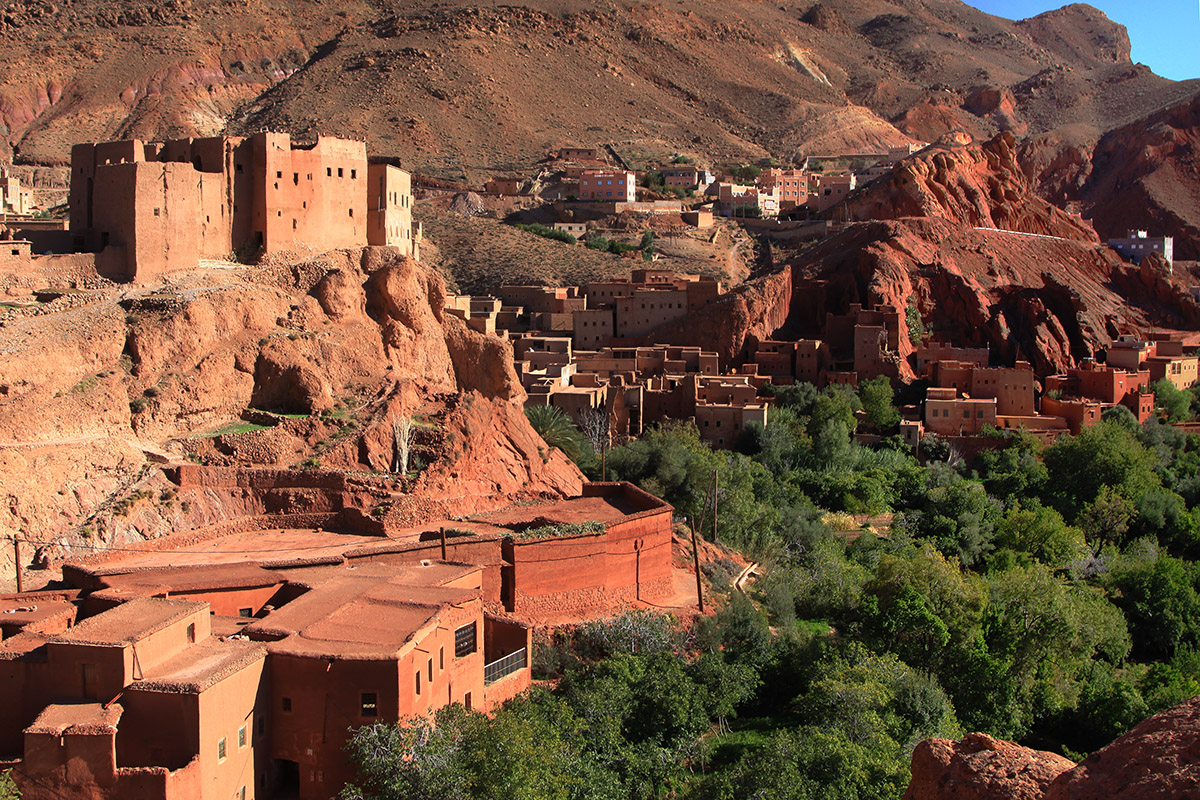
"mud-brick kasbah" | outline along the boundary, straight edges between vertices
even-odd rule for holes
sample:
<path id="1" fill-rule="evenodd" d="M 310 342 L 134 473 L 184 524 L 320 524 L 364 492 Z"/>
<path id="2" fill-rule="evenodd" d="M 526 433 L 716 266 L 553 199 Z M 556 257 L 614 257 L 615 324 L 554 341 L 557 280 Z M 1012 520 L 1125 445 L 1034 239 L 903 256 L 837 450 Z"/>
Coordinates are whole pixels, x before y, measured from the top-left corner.
<path id="1" fill-rule="evenodd" d="M 362 491 L 347 472 L 165 464 L 161 470 L 173 486 L 252 511 L 203 527 L 66 561 L 60 588 L 0 596 L 0 757 L 26 800 L 333 798 L 354 774 L 344 749 L 351 731 L 366 724 L 406 720 L 454 703 L 486 713 L 529 687 L 532 627 L 578 621 L 633 607 L 685 608 L 697 602 L 672 558 L 673 508 L 626 483 L 584 483 L 575 496 L 527 501 L 476 514 L 400 524 L 366 513 Z M 410 176 L 391 163 L 368 163 L 364 143 L 326 138 L 301 147 L 278 133 L 247 137 L 80 145 L 72 153 L 70 237 L 102 276 L 141 283 L 249 248 L 266 253 L 288 248 L 388 246 L 415 257 L 422 234 L 412 225 Z M 317 512 L 279 512 L 298 494 Z"/>

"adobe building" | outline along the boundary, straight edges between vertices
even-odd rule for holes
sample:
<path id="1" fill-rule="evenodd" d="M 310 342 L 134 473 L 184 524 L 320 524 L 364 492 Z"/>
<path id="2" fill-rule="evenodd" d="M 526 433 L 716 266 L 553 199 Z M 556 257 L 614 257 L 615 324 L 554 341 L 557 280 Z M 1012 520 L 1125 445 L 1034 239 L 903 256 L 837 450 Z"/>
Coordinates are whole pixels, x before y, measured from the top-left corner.
<path id="1" fill-rule="evenodd" d="M 1149 391 L 1150 369 L 1132 371 L 1099 364 L 1092 360 L 1085 360 L 1078 368 L 1068 369 L 1065 374 L 1047 376 L 1045 383 L 1046 395 L 1042 400 L 1043 413 L 1052 413 L 1072 419 L 1068 414 L 1052 409 L 1058 408 L 1060 401 L 1079 400 L 1091 401 L 1099 405 L 1101 410 L 1120 404 L 1128 408 L 1142 424 L 1149 419 L 1154 410 L 1154 395 Z M 1080 417 L 1081 423 L 1086 415 Z"/>
<path id="2" fill-rule="evenodd" d="M 607 169 L 583 170 L 580 176 L 580 184 L 578 198 L 582 201 L 619 202 L 633 203 L 636 199 L 636 176 L 632 171 Z"/>
<path id="3" fill-rule="evenodd" d="M 928 387 L 925 404 L 924 427 L 925 431 L 942 436 L 971 436 L 980 434 L 985 428 L 997 426 L 997 402 L 995 398 L 969 398 L 959 397 L 956 389 L 945 387 Z"/>
<path id="4" fill-rule="evenodd" d="M 660 168 L 664 185 L 669 188 L 678 189 L 684 191 L 702 191 L 712 184 L 714 179 L 711 173 L 691 165 L 671 165 Z"/>
<path id="5" fill-rule="evenodd" d="M 9 174 L 8 170 L 0 170 L 0 213 L 20 215 L 30 214 L 33 210 L 32 193 L 22 187 L 19 179 Z"/>
<path id="6" fill-rule="evenodd" d="M 716 207 L 722 215 L 732 217 L 743 216 L 776 217 L 780 210 L 780 193 L 778 188 L 770 189 L 757 186 L 749 186 L 727 183 L 718 183 Z"/>
<path id="7" fill-rule="evenodd" d="M 600 149 L 593 147 L 582 147 L 570 146 L 560 148 L 555 155 L 558 160 L 567 161 L 598 162 L 604 160 Z"/>
<path id="8" fill-rule="evenodd" d="M 763 170 L 758 179 L 758 186 L 768 192 L 777 192 L 779 199 L 779 207 L 781 211 L 787 211 L 806 204 L 808 197 L 808 173 L 802 169 L 790 169 L 768 168 Z"/>
<path id="9" fill-rule="evenodd" d="M 1186 389 L 1195 384 L 1200 377 L 1200 359 L 1195 355 L 1185 355 L 1185 344 L 1181 339 L 1167 334 L 1151 335 L 1147 341 L 1135 336 L 1123 335 L 1111 344 L 1105 355 L 1107 365 L 1135 373 L 1144 369 L 1149 373 L 1150 384 L 1166 378 L 1179 389 Z"/>
<path id="10" fill-rule="evenodd" d="M 1173 237 L 1158 236 L 1153 238 L 1144 230 L 1130 230 L 1126 238 L 1116 238 L 1108 240 L 1109 246 L 1115 250 L 1127 261 L 1140 264 L 1144 258 L 1152 254 L 1157 254 L 1163 257 L 1169 264 L 1173 264 Z"/>
<path id="11" fill-rule="evenodd" d="M 857 178 L 853 173 L 830 175 L 819 173 L 811 173 L 809 177 L 809 197 L 807 203 L 810 209 L 822 212 L 842 201 L 857 188 Z"/>
<path id="12" fill-rule="evenodd" d="M 25 798 L 85 797 L 93 800 L 294 797 L 315 800 L 334 797 L 353 773 L 344 748 L 350 729 L 375 722 L 394 722 L 456 703 L 487 712 L 529 687 L 530 620 L 582 619 L 636 602 L 661 603 L 675 594 L 671 552 L 673 508 L 627 483 L 586 484 L 580 497 L 516 506 L 463 519 L 396 528 L 355 510 L 250 516 L 190 532 L 184 540 L 158 539 L 64 564 L 63 577 L 77 589 L 0 597 L 8 626 L 0 646 L 0 759 L 11 764 Z M 336 493 L 345 475 L 177 466 L 166 472 L 179 487 L 243 499 L 300 485 Z"/>
<path id="13" fill-rule="evenodd" d="M 364 142 L 320 137 L 311 145 L 294 144 L 286 133 L 261 133 L 247 138 L 225 137 L 148 142 L 138 140 L 76 145 L 72 150 L 70 197 L 70 231 L 78 249 L 115 252 L 119 257 L 97 261 L 113 280 L 143 280 L 168 271 L 196 268 L 200 258 L 224 258 L 247 249 L 270 253 L 303 245 L 325 249 L 389 245 L 416 257 L 418 238 L 412 228 L 410 179 L 407 173 L 387 164 L 368 164 Z"/>

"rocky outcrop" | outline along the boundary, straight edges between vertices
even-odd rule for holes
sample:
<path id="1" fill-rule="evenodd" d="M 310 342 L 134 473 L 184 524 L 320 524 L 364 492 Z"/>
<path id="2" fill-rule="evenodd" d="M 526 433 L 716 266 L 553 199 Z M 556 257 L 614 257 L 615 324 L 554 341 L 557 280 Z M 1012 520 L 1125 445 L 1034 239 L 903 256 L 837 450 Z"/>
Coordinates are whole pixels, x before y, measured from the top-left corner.
<path id="1" fill-rule="evenodd" d="M 718 353 L 723 366 L 745 354 L 755 342 L 769 340 L 786 322 L 791 309 L 793 287 L 791 269 L 785 266 L 774 273 L 751 280 L 737 287 L 714 302 L 693 311 L 681 319 L 660 327 L 642 339 L 645 344 L 668 342 L 681 345 L 699 346 Z"/>
<path id="2" fill-rule="evenodd" d="M 792 306 L 782 337 L 820 337 L 826 313 L 844 313 L 852 302 L 871 307 L 888 304 L 903 309 L 914 305 L 932 335 L 961 346 L 990 347 L 1001 364 L 1028 359 L 1040 374 L 1060 371 L 1095 353 L 1119 333 L 1179 319 L 1150 304 L 1140 305 L 1145 292 L 1122 294 L 1113 282 L 1128 269 L 1107 247 L 1094 243 L 1014 232 L 981 230 L 937 218 L 913 218 L 854 225 L 791 258 L 794 283 Z M 901 326 L 900 355 L 905 359 L 914 351 L 905 326 Z"/>
<path id="3" fill-rule="evenodd" d="M 1097 242 L 1096 234 L 1089 226 L 1035 195 L 1018 161 L 1015 136 L 1005 131 L 984 144 L 955 147 L 934 147 L 905 160 L 886 175 L 850 197 L 827 214 L 834 219 L 874 220 L 907 217 L 931 217 L 947 219 L 967 227 L 991 228 L 1051 236 L 1083 242 Z"/>
<path id="4" fill-rule="evenodd" d="M 437 273 L 387 248 L 366 248 L 224 272 L 173 275 L 164 287 L 98 290 L 64 312 L 14 317 L 0 325 L 0 495 L 0 535 L 18 533 L 30 540 L 67 546 L 132 541 L 205 525 L 261 507 L 251 496 L 174 493 L 151 459 L 189 457 L 212 464 L 328 469 L 373 474 L 403 496 L 408 520 L 449 513 L 462 514 L 529 496 L 578 492 L 582 476 L 562 454 L 546 447 L 523 416 L 524 393 L 514 371 L 510 344 L 471 330 L 456 317 L 442 317 L 445 286 Z M 409 474 L 394 474 L 395 421 L 404 418 L 415 420 L 414 454 Z"/>
<path id="5" fill-rule="evenodd" d="M 1076 763 L 1056 754 L 1026 748 L 979 733 L 973 733 L 958 742 L 942 739 L 932 739 L 921 742 L 913 751 L 910 783 L 903 800 L 1040 800 L 1051 783 L 1062 773 L 1074 767 Z"/>
<path id="6" fill-rule="evenodd" d="M 1180 800 L 1200 793 L 1200 697 L 1153 716 L 1078 764 L 1055 754 L 1032 750 L 975 732 L 958 742 L 940 739 L 927 740 L 919 744 L 912 755 L 912 778 L 904 800 Z"/>
<path id="7" fill-rule="evenodd" d="M 1129 732 L 1087 758 L 1077 766 L 1061 775 L 1050 785 L 1042 800 L 1175 800 L 1200 795 L 1200 697 L 1148 718 Z"/>

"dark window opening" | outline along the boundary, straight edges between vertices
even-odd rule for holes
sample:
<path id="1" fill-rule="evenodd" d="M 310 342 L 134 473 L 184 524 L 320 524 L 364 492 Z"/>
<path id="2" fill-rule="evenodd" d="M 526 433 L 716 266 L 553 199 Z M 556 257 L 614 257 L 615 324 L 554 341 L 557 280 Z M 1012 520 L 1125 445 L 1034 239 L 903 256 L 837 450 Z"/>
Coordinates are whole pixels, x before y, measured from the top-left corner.
<path id="1" fill-rule="evenodd" d="M 196 641 L 195 630 L 195 623 L 191 623 L 186 626 L 186 639 L 188 643 L 193 643 Z"/>
<path id="2" fill-rule="evenodd" d="M 239 608 L 239 617 L 249 618 L 253 616 L 253 608 Z"/>
<path id="3" fill-rule="evenodd" d="M 360 712 L 362 717 L 374 717 L 378 716 L 377 698 L 377 693 L 362 693 L 361 698 L 361 707 Z"/>
<path id="4" fill-rule="evenodd" d="M 472 622 L 455 630 L 455 657 L 462 657 L 476 652 L 476 623 Z"/>
<path id="5" fill-rule="evenodd" d="M 287 712 L 292 712 L 292 699 L 289 697 L 283 697 L 281 703 L 282 711 Z"/>
<path id="6" fill-rule="evenodd" d="M 421 674 L 419 670 L 415 674 L 415 693 L 418 697 L 421 693 Z"/>

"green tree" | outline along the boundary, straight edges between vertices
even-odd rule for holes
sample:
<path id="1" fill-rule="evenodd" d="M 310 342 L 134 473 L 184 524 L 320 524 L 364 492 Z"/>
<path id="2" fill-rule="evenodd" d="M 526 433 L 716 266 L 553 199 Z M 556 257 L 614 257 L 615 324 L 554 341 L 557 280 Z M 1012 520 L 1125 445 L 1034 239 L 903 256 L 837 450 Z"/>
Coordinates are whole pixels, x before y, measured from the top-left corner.
<path id="1" fill-rule="evenodd" d="M 1052 446 L 1045 450 L 1045 463 L 1048 471 L 1047 492 L 1052 503 L 1068 520 L 1072 520 L 1079 510 L 1096 499 L 1104 487 L 1108 487 L 1134 502 L 1146 491 L 1158 485 L 1161 481 L 1155 471 L 1156 456 L 1142 445 L 1135 434 L 1116 423 L 1103 422 L 1086 428 L 1077 436 L 1062 437 Z"/>
<path id="2" fill-rule="evenodd" d="M 861 383 L 858 388 L 858 393 L 868 425 L 878 431 L 887 431 L 898 425 L 900 421 L 900 416 L 894 405 L 894 392 L 890 380 L 885 376 L 880 376 L 874 379 Z"/>
<path id="3" fill-rule="evenodd" d="M 1200 600 L 1195 587 L 1194 566 L 1164 553 L 1155 553 L 1147 558 L 1126 557 L 1113 569 L 1108 578 L 1109 586 L 1115 592 L 1114 601 L 1124 613 L 1131 631 L 1135 656 L 1146 660 L 1171 659 L 1179 647 L 1190 647 L 1200 644 Z"/>
<path id="4" fill-rule="evenodd" d="M 550 447 L 557 447 L 569 458 L 577 463 L 591 453 L 591 448 L 586 439 L 566 414 L 556 407 L 548 406 L 530 406 L 526 408 L 525 413 L 534 429 Z"/>
<path id="5" fill-rule="evenodd" d="M 1165 412 L 1170 422 L 1179 422 L 1190 418 L 1191 412 L 1192 394 L 1176 387 L 1170 380 L 1163 378 L 1151 385 L 1151 390 L 1154 394 L 1156 407 Z"/>

